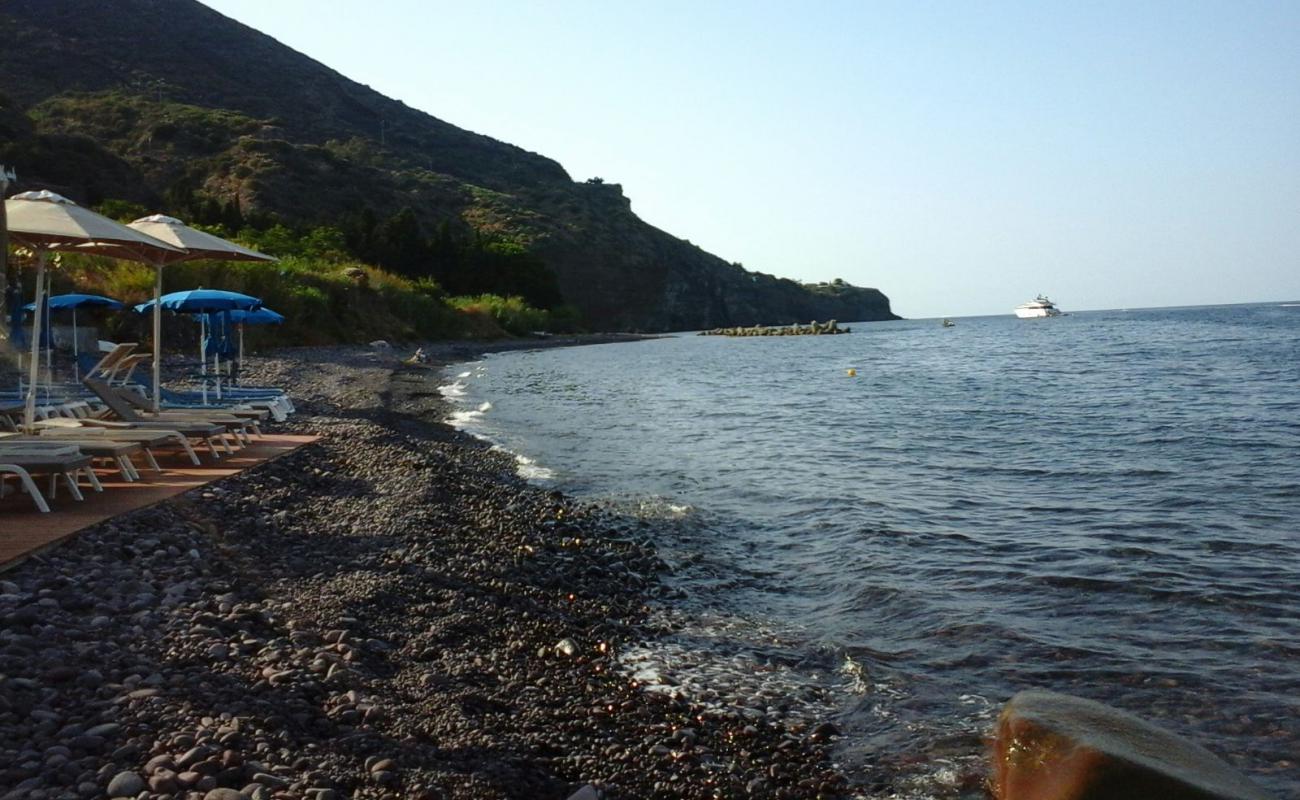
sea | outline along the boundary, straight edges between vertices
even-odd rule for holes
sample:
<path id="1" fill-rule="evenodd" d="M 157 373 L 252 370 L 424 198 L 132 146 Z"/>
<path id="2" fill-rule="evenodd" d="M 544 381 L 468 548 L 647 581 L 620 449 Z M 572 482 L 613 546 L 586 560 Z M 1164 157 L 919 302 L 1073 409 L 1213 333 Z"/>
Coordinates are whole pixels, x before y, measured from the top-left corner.
<path id="1" fill-rule="evenodd" d="M 834 757 L 871 798 L 977 798 L 991 730 L 1002 704 L 1020 689 L 1044 688 L 1098 700 L 1144 717 L 1210 749 L 1280 797 L 1300 796 L 1300 302 L 1087 312 L 1048 319 L 983 317 L 852 324 L 850 335 L 746 338 L 681 335 L 630 343 L 503 353 L 448 369 L 442 389 L 456 406 L 451 422 L 514 454 L 524 478 L 604 506 L 651 539 L 668 565 L 673 598 L 656 609 L 669 633 L 622 654 L 629 674 L 707 698 L 756 693 L 835 724 L 841 733 Z"/>

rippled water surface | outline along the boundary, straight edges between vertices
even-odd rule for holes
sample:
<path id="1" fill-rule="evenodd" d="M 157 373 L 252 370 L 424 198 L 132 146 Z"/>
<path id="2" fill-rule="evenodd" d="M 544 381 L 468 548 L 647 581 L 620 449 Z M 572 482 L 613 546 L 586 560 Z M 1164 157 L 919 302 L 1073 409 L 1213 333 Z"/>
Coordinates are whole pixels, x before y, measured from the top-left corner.
<path id="1" fill-rule="evenodd" d="M 847 736 L 840 755 L 887 796 L 958 797 L 953 771 L 978 760 L 981 736 L 1001 703 L 1021 687 L 1047 687 L 1109 702 L 1196 738 L 1284 797 L 1295 795 L 1300 779 L 1300 306 L 1269 305 L 1075 314 L 1058 319 L 970 318 L 944 330 L 935 320 L 860 325 L 848 336 L 741 339 L 687 336 L 637 343 L 504 354 L 449 372 L 447 390 L 465 405 L 457 421 L 520 455 L 521 472 L 545 483 L 644 517 L 685 593 L 683 639 L 665 646 L 659 658 L 730 664 L 734 672 L 783 670 L 833 688 L 833 709 Z"/>

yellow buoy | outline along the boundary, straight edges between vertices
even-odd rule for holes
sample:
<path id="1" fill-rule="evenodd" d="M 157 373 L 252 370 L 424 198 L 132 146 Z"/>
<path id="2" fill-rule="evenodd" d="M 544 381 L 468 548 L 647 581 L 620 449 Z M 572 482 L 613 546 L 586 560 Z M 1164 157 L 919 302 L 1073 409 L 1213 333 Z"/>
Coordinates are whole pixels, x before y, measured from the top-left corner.
<path id="1" fill-rule="evenodd" d="M 847 377 L 856 377 L 856 369 L 850 368 L 846 370 Z"/>

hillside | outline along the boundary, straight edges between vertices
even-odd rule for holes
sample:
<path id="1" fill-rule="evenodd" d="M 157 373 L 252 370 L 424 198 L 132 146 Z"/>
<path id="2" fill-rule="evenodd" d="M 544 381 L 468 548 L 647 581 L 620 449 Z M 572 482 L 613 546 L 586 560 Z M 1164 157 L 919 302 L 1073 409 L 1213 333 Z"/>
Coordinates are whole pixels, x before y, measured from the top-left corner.
<path id="1" fill-rule="evenodd" d="M 843 321 L 894 318 L 883 293 L 844 285 L 812 287 L 745 270 L 639 220 L 617 184 L 574 182 L 557 162 L 489 137 L 465 131 L 382 95 L 192 0 L 7 0 L 0 13 L 0 160 L 18 167 L 22 189 L 45 185 L 92 204 L 112 197 L 176 212 L 224 208 L 293 225 L 343 225 L 367 208 L 374 219 L 390 220 L 408 207 L 426 237 L 439 229 L 490 235 L 520 245 L 554 271 L 564 300 L 578 307 L 594 329 L 659 331 L 836 318 Z"/>

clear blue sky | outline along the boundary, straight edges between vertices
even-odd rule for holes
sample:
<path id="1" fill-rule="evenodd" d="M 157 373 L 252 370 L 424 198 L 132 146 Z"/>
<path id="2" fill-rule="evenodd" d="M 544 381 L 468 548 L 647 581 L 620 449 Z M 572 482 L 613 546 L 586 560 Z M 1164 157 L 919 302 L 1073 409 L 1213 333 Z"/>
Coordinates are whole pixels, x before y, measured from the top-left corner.
<path id="1" fill-rule="evenodd" d="M 555 158 L 579 181 L 595 175 L 621 184 L 641 218 L 745 267 L 802 280 L 843 279 L 884 290 L 905 317 L 1001 313 L 1043 291 L 1067 310 L 1300 299 L 1300 0 L 1276 2 L 794 2 L 653 2 L 348 0 L 205 0 L 212 6 L 353 78 L 444 120 Z"/>

